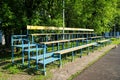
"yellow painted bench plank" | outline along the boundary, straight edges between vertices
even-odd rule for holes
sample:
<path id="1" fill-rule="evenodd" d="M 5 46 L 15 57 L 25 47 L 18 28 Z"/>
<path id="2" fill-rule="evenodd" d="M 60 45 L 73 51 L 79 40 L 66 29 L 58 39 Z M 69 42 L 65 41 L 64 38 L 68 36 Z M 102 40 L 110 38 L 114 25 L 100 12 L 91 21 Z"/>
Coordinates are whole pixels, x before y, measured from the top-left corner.
<path id="1" fill-rule="evenodd" d="M 83 32 L 79 33 L 39 33 L 29 34 L 33 36 L 37 36 L 48 35 L 55 35 L 68 34 L 92 34 L 94 33 Z"/>
<path id="2" fill-rule="evenodd" d="M 47 26 L 35 26 L 27 25 L 27 29 L 30 30 L 63 30 L 63 27 L 59 27 Z M 64 28 L 64 30 L 68 31 L 66 30 L 73 31 L 94 31 L 94 29 L 90 29 L 78 28 Z"/>

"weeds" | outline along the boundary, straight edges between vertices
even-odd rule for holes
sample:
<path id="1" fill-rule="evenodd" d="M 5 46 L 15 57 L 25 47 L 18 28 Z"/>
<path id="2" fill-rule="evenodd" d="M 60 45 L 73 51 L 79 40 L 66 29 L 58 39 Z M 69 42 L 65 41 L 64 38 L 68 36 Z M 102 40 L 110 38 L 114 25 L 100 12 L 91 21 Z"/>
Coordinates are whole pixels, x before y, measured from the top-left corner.
<path id="1" fill-rule="evenodd" d="M 2 52 L 0 55 L 1 55 L 0 58 L 0 62 L 1 60 L 0 65 L 0 70 L 2 70 L 5 72 L 0 72 L 0 80 L 7 80 L 10 74 L 12 75 L 17 74 L 27 73 L 28 75 L 32 75 L 31 79 L 29 80 L 45 80 L 49 79 L 54 75 L 50 73 L 50 70 L 53 69 L 57 69 L 58 67 L 59 61 L 53 62 L 55 63 L 48 64 L 46 65 L 47 71 L 47 76 L 42 75 L 41 68 L 42 70 L 42 65 L 39 65 L 40 70 L 36 71 L 35 68 L 35 66 L 34 61 L 31 61 L 31 68 L 28 68 L 27 66 L 28 62 L 27 64 L 27 59 L 25 61 L 25 65 L 23 66 L 21 66 L 21 53 L 19 52 L 15 54 L 15 62 L 17 62 L 17 64 L 12 65 L 11 60 L 11 53 L 9 52 Z M 71 53 L 63 55 L 62 54 L 62 59 L 63 65 L 69 62 L 71 62 L 72 58 Z M 118 44 L 120 43 L 120 39 L 112 39 L 112 44 Z M 80 57 L 80 51 L 76 51 L 74 58 L 76 58 Z M 88 49 L 83 49 L 82 52 L 83 50 L 82 56 L 86 56 L 87 51 L 86 50 Z M 48 50 L 48 51 L 52 51 L 52 47 L 51 46 Z M 57 48 L 55 45 L 54 50 L 57 50 Z M 62 49 L 62 45 L 61 44 L 60 49 Z M 92 51 L 92 48 L 90 48 L 90 51 Z M 27 58 L 27 56 L 26 54 L 25 58 Z M 65 46 L 65 47 L 66 48 L 68 45 Z M 3 77 L 6 76 L 8 77 Z M 70 46 L 72 46 L 71 44 Z M 76 74 L 78 74 L 77 72 Z"/>

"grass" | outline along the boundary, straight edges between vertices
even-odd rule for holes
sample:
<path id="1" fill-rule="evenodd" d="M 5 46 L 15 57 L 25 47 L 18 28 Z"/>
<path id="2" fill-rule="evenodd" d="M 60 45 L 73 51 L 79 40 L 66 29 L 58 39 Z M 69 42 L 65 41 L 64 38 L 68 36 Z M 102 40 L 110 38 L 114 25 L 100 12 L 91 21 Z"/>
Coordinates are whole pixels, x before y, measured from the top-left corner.
<path id="1" fill-rule="evenodd" d="M 16 66 L 10 66 L 8 69 L 9 73 L 11 74 L 15 74 L 20 73 L 20 69 Z"/>
<path id="2" fill-rule="evenodd" d="M 113 44 L 117 45 L 120 44 L 120 38 L 115 39 L 117 38 L 115 38 L 110 39 L 112 40 L 112 44 Z"/>
<path id="3" fill-rule="evenodd" d="M 3 72 L 0 72 L 0 80 L 9 80 L 10 79 L 10 75 L 4 73 L 3 75 Z"/>
<path id="4" fill-rule="evenodd" d="M 59 64 L 59 61 L 54 62 L 56 63 L 48 64 L 46 68 L 47 68 L 47 76 L 42 75 L 42 73 L 39 69 L 37 72 L 34 68 L 35 68 L 35 61 L 31 61 L 31 68 L 27 68 L 27 61 L 26 59 L 25 61 L 25 65 L 23 66 L 21 66 L 21 54 L 19 50 L 19 52 L 15 54 L 15 62 L 18 64 L 12 65 L 11 62 L 11 52 L 3 51 L 1 51 L 0 54 L 1 55 L 3 56 L 0 56 L 0 80 L 8 80 L 8 78 L 12 77 L 9 75 L 15 75 L 19 74 L 23 75 L 25 73 L 31 76 L 31 75 L 33 76 L 29 79 L 32 80 L 46 80 L 52 78 L 53 74 L 49 71 L 52 69 L 56 69 L 59 68 L 57 64 Z M 62 56 L 62 59 L 63 65 L 69 62 L 71 62 L 72 58 L 71 54 L 72 56 L 71 52 L 70 54 L 66 54 Z M 113 40 L 112 44 L 118 44 L 120 43 L 120 39 L 111 39 Z M 80 57 L 80 51 L 76 53 L 75 52 L 75 57 L 74 57 L 75 59 L 79 57 Z M 80 71 L 78 72 L 69 79 L 70 80 L 75 76 L 82 72 L 83 71 Z M 85 51 L 82 53 L 82 56 L 86 56 L 87 51 L 83 50 Z M 88 66 L 86 66 L 86 68 L 90 66 L 89 65 L 91 65 L 95 62 L 90 63 Z M 48 50 L 48 51 L 52 51 L 52 50 L 51 46 Z M 42 65 L 40 65 L 39 68 L 42 69 Z M 55 50 L 57 50 L 57 47 L 55 47 Z M 64 45 L 66 45 L 65 48 L 67 47 L 67 44 Z M 62 49 L 62 46 L 59 48 Z M 27 60 L 27 55 L 26 54 L 26 58 Z M 75 43 L 74 44 L 75 46 Z M 4 48 L 5 50 L 5 47 Z"/>
<path id="5" fill-rule="evenodd" d="M 11 60 L 11 53 L 5 52 L 5 51 L 1 53 L 0 54 L 3 56 L 0 56 L 0 80 L 9 80 L 7 79 L 11 77 L 9 76 L 8 75 L 14 75 L 21 74 L 22 76 L 23 73 L 27 73 L 29 75 L 35 75 L 29 80 L 39 80 L 37 79 L 42 80 L 46 80 L 52 77 L 52 73 L 51 75 L 50 70 L 53 69 L 58 68 L 58 66 L 54 64 L 48 64 L 47 67 L 47 71 L 46 69 L 47 73 L 47 76 L 44 76 L 40 70 L 36 71 L 35 71 L 34 67 L 35 69 L 35 65 L 33 60 L 31 63 L 32 64 L 33 62 L 33 65 L 30 66 L 33 68 L 28 69 L 27 67 L 27 63 L 25 59 L 25 65 L 23 66 L 21 66 L 21 55 L 20 51 L 17 53 L 15 53 L 15 63 L 16 64 L 12 65 Z M 42 68 L 42 65 L 40 65 L 40 68 Z M 4 75 L 7 75 L 7 76 L 6 78 Z M 55 49 L 57 49 L 56 46 Z M 58 63 L 58 61 L 55 62 Z M 51 50 L 50 48 L 49 51 Z M 26 57 L 27 59 L 27 54 Z"/>
<path id="6" fill-rule="evenodd" d="M 55 65 L 59 63 L 59 61 L 54 62 L 56 63 L 48 64 L 46 68 L 47 68 L 47 76 L 42 75 L 42 73 L 41 73 L 39 69 L 39 71 L 35 71 L 35 65 L 34 64 L 30 65 L 33 67 L 29 69 L 27 67 L 27 63 L 25 60 L 25 65 L 23 66 L 21 66 L 21 54 L 19 53 L 18 52 L 15 58 L 15 61 L 17 64 L 12 65 L 11 60 L 11 58 L 3 58 L 1 59 L 1 63 L 2 65 L 0 67 L 0 71 L 1 71 L 0 75 L 0 79 L 5 80 L 6 80 L 11 77 L 8 75 L 14 75 L 21 74 L 22 76 L 23 73 L 27 73 L 29 75 L 35 75 L 29 80 L 39 80 L 37 79 L 42 80 L 46 80 L 52 78 L 53 75 L 52 75 L 50 71 L 51 69 L 55 69 L 59 68 L 58 65 Z M 66 54 L 67 59 L 63 58 L 62 61 L 63 61 L 63 65 L 71 61 L 72 57 L 71 58 L 71 54 L 67 55 Z M 7 75 L 7 77 L 2 76 L 4 75 Z M 1 54 L 4 56 L 5 56 L 5 54 Z M 34 61 L 30 62 L 33 63 L 34 63 Z M 77 56 L 74 57 L 77 58 Z M 83 56 L 85 55 L 84 53 Z M 9 56 L 11 56 L 10 54 Z"/>

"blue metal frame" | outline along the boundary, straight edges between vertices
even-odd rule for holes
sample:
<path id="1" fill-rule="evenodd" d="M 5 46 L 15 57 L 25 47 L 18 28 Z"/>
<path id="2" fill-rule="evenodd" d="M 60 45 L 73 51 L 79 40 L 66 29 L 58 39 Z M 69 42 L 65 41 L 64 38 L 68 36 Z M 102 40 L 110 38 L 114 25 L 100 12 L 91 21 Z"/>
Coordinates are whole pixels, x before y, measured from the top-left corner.
<path id="1" fill-rule="evenodd" d="M 35 46 L 36 47 L 36 69 L 38 69 L 38 44 L 34 43 L 34 39 L 32 35 L 32 43 L 31 44 L 27 35 L 13 35 L 11 36 L 11 47 L 12 47 L 12 62 L 14 64 L 14 47 L 17 47 L 22 49 L 22 65 L 24 65 L 24 53 L 25 53 L 25 51 L 28 52 L 28 67 L 30 67 L 30 53 L 32 50 L 30 48 L 32 46 L 32 47 Z M 18 45 L 17 44 L 14 44 L 14 41 L 21 41 L 21 44 Z M 26 41 L 27 42 L 27 44 L 24 44 L 24 41 Z M 26 37 L 26 39 L 22 38 L 22 37 Z M 28 50 L 25 50 L 25 48 L 28 48 Z M 42 49 L 42 48 L 40 50 Z M 16 38 L 17 38 L 17 39 Z M 34 51 L 34 50 L 33 51 Z"/>
<path id="2" fill-rule="evenodd" d="M 32 43 L 29 42 L 31 41 L 28 41 L 28 47 L 27 45 L 28 49 L 28 67 L 30 67 L 30 63 L 31 55 L 30 57 L 31 49 L 31 45 L 34 44 L 35 44 L 36 52 L 36 69 L 38 69 L 38 63 L 40 63 L 39 60 L 39 56 L 38 58 L 39 54 L 39 44 L 36 44 L 34 40 L 34 36 L 32 34 L 32 42 L 31 40 Z M 71 48 L 71 44 L 72 42 L 72 47 L 79 46 L 80 45 L 80 41 L 82 41 L 82 45 L 90 43 L 87 41 L 89 40 L 88 37 L 89 35 L 91 38 L 91 33 L 90 35 L 88 34 L 82 34 L 82 38 L 84 38 L 86 35 L 86 40 L 76 40 L 68 42 L 66 42 L 67 44 L 67 48 Z M 12 41 L 11 42 L 12 56 L 12 63 L 14 63 L 14 47 L 18 47 L 22 48 L 22 64 L 24 64 L 24 51 L 25 53 L 24 48 L 26 45 L 24 44 L 24 40 L 21 39 L 22 41 L 21 47 L 17 45 L 14 45 L 12 38 L 13 39 L 13 35 L 11 38 Z M 44 60 L 41 60 L 43 65 L 43 72 L 45 76 L 46 74 L 46 65 L 47 63 L 45 61 L 47 57 L 47 54 L 49 54 L 47 50 L 47 44 L 43 44 L 44 46 L 43 45 L 43 50 L 42 59 Z M 58 41 L 59 40 L 64 36 L 64 40 L 66 37 L 66 39 L 70 39 L 79 38 L 81 37 L 80 34 L 65 34 L 61 35 L 62 34 L 58 34 L 56 36 Z M 60 67 L 62 65 L 62 61 L 61 56 L 63 55 L 59 54 L 59 57 L 58 55 L 60 62 Z M 58 42 L 57 45 L 57 51 L 61 50 L 60 49 L 61 44 Z M 50 36 L 47 35 L 44 37 L 44 41 L 48 42 L 48 37 Z M 76 52 L 72 51 L 72 62 L 74 60 L 74 56 L 75 54 L 74 53 Z M 51 46 L 52 48 L 52 52 L 55 52 L 54 47 L 54 42 Z M 62 42 L 62 49 L 65 49 L 64 44 L 65 46 L 65 42 Z M 82 58 L 82 49 L 80 49 L 80 55 Z M 29 30 L 27 30 L 27 36 L 29 34 Z M 89 47 L 87 47 L 88 53 L 89 51 Z M 20 37 L 24 35 L 19 35 L 21 36 L 17 36 Z M 15 40 L 17 41 L 17 39 L 14 39 Z M 28 38 L 26 39 L 29 40 Z M 72 32 L 74 33 L 74 31 Z M 80 32 L 79 30 L 78 32 Z M 19 38 L 18 40 L 20 40 Z M 75 42 L 75 46 L 74 44 Z M 52 55 L 51 57 L 53 57 Z M 92 39 L 91 40 L 92 42 Z"/>
<path id="3" fill-rule="evenodd" d="M 29 36 L 25 35 L 12 35 L 11 38 L 11 45 L 12 49 L 11 47 L 12 51 L 11 49 L 12 53 L 12 64 L 14 64 L 14 47 L 22 48 L 22 65 L 24 65 L 24 47 L 27 47 L 23 45 L 25 44 L 23 44 L 25 39 L 26 41 L 28 38 L 27 37 Z M 23 43 L 19 45 L 13 43 L 16 41 L 21 41 Z M 27 38 L 22 38 L 25 37 Z"/>
<path id="4" fill-rule="evenodd" d="M 43 63 L 44 63 L 45 63 L 45 59 L 46 49 L 46 45 L 45 43 L 44 48 L 43 59 Z M 44 70 L 42 71 L 44 71 L 44 75 L 46 75 L 46 69 L 45 64 L 44 64 L 43 65 Z"/>

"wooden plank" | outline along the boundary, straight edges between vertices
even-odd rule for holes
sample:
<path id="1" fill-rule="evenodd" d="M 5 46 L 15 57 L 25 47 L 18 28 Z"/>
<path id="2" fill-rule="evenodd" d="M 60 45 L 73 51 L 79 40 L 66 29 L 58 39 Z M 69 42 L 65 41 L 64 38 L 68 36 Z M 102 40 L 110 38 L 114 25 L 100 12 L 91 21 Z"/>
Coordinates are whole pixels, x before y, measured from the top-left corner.
<path id="1" fill-rule="evenodd" d="M 29 30 L 62 30 L 63 28 L 56 27 L 48 26 L 32 26 L 28 25 L 27 28 Z"/>
<path id="2" fill-rule="evenodd" d="M 60 43 L 64 42 L 68 42 L 71 41 L 80 40 L 87 39 L 85 38 L 77 38 L 73 39 L 63 40 L 54 41 L 44 42 L 40 42 L 40 44 L 49 44 L 58 43 L 62 42 Z"/>
<path id="3" fill-rule="evenodd" d="M 57 60 L 59 60 L 59 58 L 55 57 L 57 58 L 51 57 L 50 58 L 46 58 L 48 59 L 38 61 L 38 63 L 43 64 L 47 64 L 53 62 Z"/>
<path id="4" fill-rule="evenodd" d="M 28 34 L 33 36 L 37 36 L 50 35 L 57 35 L 70 34 L 95 34 L 93 33 L 82 32 L 80 33 L 40 33 Z"/>
<path id="5" fill-rule="evenodd" d="M 67 30 L 78 31 L 95 31 L 93 29 L 89 29 L 79 28 L 66 28 L 63 30 Z"/>
<path id="6" fill-rule="evenodd" d="M 39 42 L 42 44 L 50 44 L 63 42 L 68 42 L 70 40 L 57 40 L 59 41 L 55 41 L 45 42 Z"/>
<path id="7" fill-rule="evenodd" d="M 88 37 L 93 39 L 94 38 L 102 38 L 104 36 L 97 36 L 93 37 Z"/>
<path id="8" fill-rule="evenodd" d="M 38 36 L 49 35 L 56 35 L 56 33 L 48 33 L 50 34 L 46 33 L 37 33 L 33 34 L 29 34 L 33 36 Z"/>
<path id="9" fill-rule="evenodd" d="M 47 26 L 35 26 L 27 25 L 27 29 L 30 30 L 63 30 L 63 27 L 59 27 Z M 94 31 L 94 29 L 90 29 L 78 28 L 64 28 L 65 31 L 69 30 L 70 31 Z"/>
<path id="10" fill-rule="evenodd" d="M 81 49 L 92 46 L 92 45 L 96 45 L 95 41 L 94 43 L 90 43 L 88 44 L 75 47 L 63 50 L 55 52 L 53 53 L 57 54 L 60 53 L 58 54 L 63 54 L 67 53 Z"/>
<path id="11" fill-rule="evenodd" d="M 109 39 L 104 39 L 106 40 L 101 40 L 97 42 L 99 43 L 103 43 L 111 40 Z"/>
<path id="12" fill-rule="evenodd" d="M 14 37 L 26 37 L 28 35 L 11 35 Z"/>
<path id="13" fill-rule="evenodd" d="M 87 39 L 85 38 L 77 38 L 73 39 L 70 39 L 70 41 L 80 40 Z"/>

